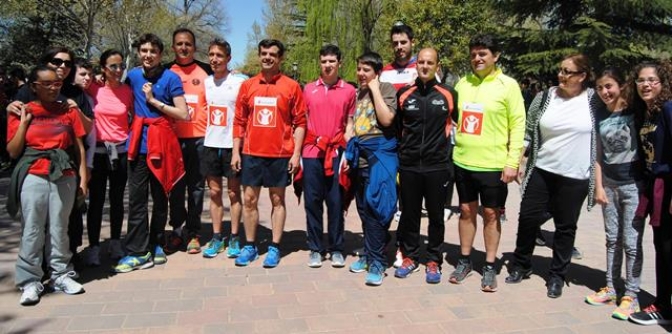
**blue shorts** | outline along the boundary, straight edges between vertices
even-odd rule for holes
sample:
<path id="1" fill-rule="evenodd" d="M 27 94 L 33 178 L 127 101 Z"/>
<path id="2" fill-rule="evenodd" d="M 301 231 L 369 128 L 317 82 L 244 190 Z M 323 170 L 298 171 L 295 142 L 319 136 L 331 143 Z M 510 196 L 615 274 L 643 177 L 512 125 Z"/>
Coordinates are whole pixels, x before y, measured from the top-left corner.
<path id="1" fill-rule="evenodd" d="M 243 186 L 262 187 L 268 188 L 277 187 L 285 188 L 291 184 L 292 176 L 288 169 L 289 158 L 275 158 L 257 157 L 243 154 L 241 158 L 241 183 Z"/>

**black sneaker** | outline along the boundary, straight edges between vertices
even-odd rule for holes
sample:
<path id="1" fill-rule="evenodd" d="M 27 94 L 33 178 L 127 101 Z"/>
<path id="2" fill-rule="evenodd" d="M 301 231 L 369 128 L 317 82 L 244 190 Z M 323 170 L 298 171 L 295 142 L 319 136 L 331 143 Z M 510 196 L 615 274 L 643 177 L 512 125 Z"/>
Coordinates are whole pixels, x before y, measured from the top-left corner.
<path id="1" fill-rule="evenodd" d="M 455 284 L 460 284 L 468 277 L 472 274 L 472 265 L 470 259 L 459 259 L 455 270 L 450 274 L 449 278 L 449 282 Z"/>
<path id="2" fill-rule="evenodd" d="M 651 305 L 643 309 L 642 311 L 634 313 L 630 315 L 629 320 L 635 323 L 642 325 L 672 325 L 672 310 L 668 309 L 664 310 L 659 309 L 655 304 L 651 304 Z"/>

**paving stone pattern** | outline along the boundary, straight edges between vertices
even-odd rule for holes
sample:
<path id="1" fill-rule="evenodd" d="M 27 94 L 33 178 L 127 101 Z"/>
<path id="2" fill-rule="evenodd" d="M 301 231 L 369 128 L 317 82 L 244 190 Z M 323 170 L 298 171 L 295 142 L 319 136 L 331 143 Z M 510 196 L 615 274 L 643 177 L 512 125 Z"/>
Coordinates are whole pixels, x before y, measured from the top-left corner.
<path id="1" fill-rule="evenodd" d="M 13 284 L 14 263 L 19 245 L 20 223 L 11 221 L 4 210 L 5 197 L 0 197 L 3 207 L 0 222 L 0 333 L 179 333 L 367 333 L 662 333 L 671 329 L 656 326 L 644 327 L 610 318 L 612 306 L 594 307 L 583 302 L 584 296 L 604 285 L 605 247 L 603 224 L 599 208 L 581 214 L 576 245 L 584 252 L 584 259 L 572 262 L 569 274 L 570 286 L 565 288 L 562 298 L 553 300 L 546 297 L 545 279 L 551 255 L 550 247 L 538 247 L 535 251 L 533 276 L 519 285 L 505 285 L 506 265 L 514 248 L 520 197 L 517 185 L 511 184 L 507 204 L 508 222 L 503 225 L 498 264 L 501 268 L 498 278 L 499 291 L 495 293 L 480 292 L 480 271 L 485 259 L 480 222 L 473 255 L 476 272 L 461 285 L 447 283 L 447 277 L 454 267 L 458 253 L 457 215 L 447 221 L 443 283 L 436 285 L 425 284 L 423 269 L 406 279 L 396 279 L 390 267 L 382 287 L 364 286 L 364 274 L 352 274 L 346 268 L 334 269 L 327 260 L 320 269 L 307 268 L 308 253 L 305 241 L 305 213 L 288 188 L 287 201 L 288 214 L 282 246 L 282 261 L 276 269 L 264 269 L 261 264 L 270 239 L 270 208 L 266 190 L 262 191 L 260 203 L 261 226 L 258 239 L 262 256 L 248 267 L 235 267 L 233 260 L 221 255 L 213 260 L 181 252 L 168 256 L 168 264 L 150 269 L 117 275 L 110 273 L 111 261 L 106 258 L 107 241 L 102 244 L 102 267 L 82 270 L 80 281 L 85 285 L 86 293 L 73 296 L 56 293 L 45 294 L 38 306 L 22 307 L 18 303 L 20 294 Z M 645 258 L 641 299 L 644 304 L 650 302 L 655 292 L 652 237 L 651 229 L 647 227 L 644 239 Z M 351 251 L 361 245 L 361 224 L 353 204 L 346 219 L 346 250 Z M 212 232 L 206 194 L 202 243 L 207 242 Z M 548 241 L 552 242 L 553 223 L 549 222 L 543 227 Z M 6 194 L 7 177 L 0 179 L 0 193 Z M 103 238 L 109 237 L 109 223 L 104 221 Z M 427 218 L 423 218 L 423 235 L 426 235 Z M 348 265 L 356 259 L 349 255 L 346 259 Z M 394 221 L 391 230 L 397 230 Z"/>

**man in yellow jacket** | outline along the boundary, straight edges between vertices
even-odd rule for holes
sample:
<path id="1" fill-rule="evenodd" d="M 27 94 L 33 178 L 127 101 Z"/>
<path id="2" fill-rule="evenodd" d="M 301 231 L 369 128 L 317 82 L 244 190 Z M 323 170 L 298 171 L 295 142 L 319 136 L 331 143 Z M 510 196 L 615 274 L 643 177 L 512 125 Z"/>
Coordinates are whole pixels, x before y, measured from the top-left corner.
<path id="1" fill-rule="evenodd" d="M 525 111 L 524 100 L 518 84 L 514 79 L 505 75 L 496 65 L 500 55 L 500 49 L 496 39 L 489 35 L 478 35 L 470 40 L 470 61 L 472 72 L 460 80 L 455 87 L 459 97 L 457 132 L 453 158 L 455 166 L 455 175 L 461 211 L 459 222 L 459 229 L 461 254 L 455 270 L 450 276 L 450 282 L 456 284 L 462 283 L 472 272 L 470 256 L 477 228 L 477 218 L 479 199 L 483 210 L 483 229 L 486 252 L 486 263 L 483 269 L 481 289 L 486 292 L 495 292 L 497 288 L 495 261 L 501 233 L 500 208 L 504 207 L 508 193 L 507 184 L 516 179 L 520 155 L 523 147 L 523 140 L 525 129 Z"/>

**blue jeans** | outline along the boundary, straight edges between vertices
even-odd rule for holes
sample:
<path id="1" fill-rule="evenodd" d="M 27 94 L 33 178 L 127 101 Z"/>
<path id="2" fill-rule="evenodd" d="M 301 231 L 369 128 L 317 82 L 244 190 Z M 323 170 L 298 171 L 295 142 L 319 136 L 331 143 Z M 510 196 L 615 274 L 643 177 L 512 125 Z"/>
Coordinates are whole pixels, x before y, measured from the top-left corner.
<path id="1" fill-rule="evenodd" d="M 337 251 L 342 252 L 344 241 L 344 222 L 342 200 L 342 195 L 339 183 L 338 166 L 340 159 L 340 155 L 333 158 L 334 175 L 329 177 L 325 176 L 324 171 L 324 158 L 306 158 L 302 159 L 304 194 L 304 204 L 306 213 L 307 227 L 307 243 L 309 250 L 324 253 L 325 249 L 322 244 L 323 230 L 323 215 L 324 207 L 323 203 L 326 203 L 327 211 L 327 221 L 329 248 L 329 252 Z"/>
<path id="2" fill-rule="evenodd" d="M 390 238 L 388 230 L 390 226 L 391 221 L 381 221 L 374 218 L 375 217 L 365 198 L 366 189 L 369 185 L 369 167 L 358 169 L 357 178 L 353 184 L 356 184 L 358 188 L 355 196 L 358 213 L 362 222 L 362 227 L 364 235 L 364 251 L 367 257 L 367 262 L 370 267 L 372 263 L 377 262 L 381 263 L 385 267 L 387 267 L 387 259 L 385 255 L 385 247 L 387 242 Z"/>

